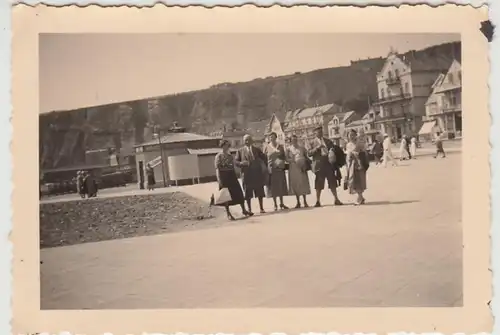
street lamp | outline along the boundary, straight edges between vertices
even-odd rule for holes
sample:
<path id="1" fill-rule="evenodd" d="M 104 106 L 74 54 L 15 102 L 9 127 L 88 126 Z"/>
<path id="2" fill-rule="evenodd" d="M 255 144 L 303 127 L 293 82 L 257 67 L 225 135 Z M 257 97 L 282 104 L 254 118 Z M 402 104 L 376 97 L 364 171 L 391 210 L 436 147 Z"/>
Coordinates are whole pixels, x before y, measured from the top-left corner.
<path id="1" fill-rule="evenodd" d="M 164 159 L 162 143 L 161 138 L 162 129 L 158 126 L 154 126 L 153 131 L 153 136 L 156 136 L 158 139 L 158 143 L 160 150 L 161 165 L 162 169 L 162 173 L 163 183 L 164 187 L 167 187 L 165 169 Z"/>

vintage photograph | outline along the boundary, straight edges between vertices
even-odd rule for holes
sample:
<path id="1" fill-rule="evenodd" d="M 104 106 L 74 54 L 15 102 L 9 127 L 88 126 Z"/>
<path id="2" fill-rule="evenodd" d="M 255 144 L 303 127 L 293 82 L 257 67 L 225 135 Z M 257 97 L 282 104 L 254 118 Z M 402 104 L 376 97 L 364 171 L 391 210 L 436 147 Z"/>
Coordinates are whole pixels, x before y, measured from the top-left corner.
<path id="1" fill-rule="evenodd" d="M 462 35 L 438 33 L 291 33 L 75 34 L 41 33 L 39 37 L 39 198 L 40 306 L 42 310 L 96 309 L 282 308 L 365 307 L 463 307 L 462 162 L 463 121 L 462 108 Z M 467 123 L 474 118 L 467 109 Z"/>

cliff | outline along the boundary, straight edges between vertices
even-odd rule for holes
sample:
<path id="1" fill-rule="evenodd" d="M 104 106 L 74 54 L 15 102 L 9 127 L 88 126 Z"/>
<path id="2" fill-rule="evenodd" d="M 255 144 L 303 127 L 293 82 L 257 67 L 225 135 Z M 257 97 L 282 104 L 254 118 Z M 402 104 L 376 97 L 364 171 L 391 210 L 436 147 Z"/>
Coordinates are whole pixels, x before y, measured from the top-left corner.
<path id="1" fill-rule="evenodd" d="M 176 121 L 193 132 L 207 133 L 221 128 L 223 124 L 247 126 L 250 122 L 267 119 L 274 113 L 282 118 L 286 110 L 316 105 L 335 103 L 354 110 L 364 110 L 367 106 L 368 96 L 373 102 L 377 97 L 376 73 L 382 68 L 384 61 L 383 57 L 352 62 L 350 66 L 323 69 L 310 72 L 276 77 L 260 78 L 248 82 L 219 84 L 203 90 L 114 104 L 41 114 L 39 118 L 40 167 L 45 169 L 84 164 L 86 150 L 114 147 L 129 152 L 134 145 L 152 138 L 151 125 L 156 124 L 167 126 Z M 451 59 L 460 57 L 460 42 L 455 42 L 432 47 L 423 50 L 404 53 L 405 59 L 426 59 L 436 57 Z"/>

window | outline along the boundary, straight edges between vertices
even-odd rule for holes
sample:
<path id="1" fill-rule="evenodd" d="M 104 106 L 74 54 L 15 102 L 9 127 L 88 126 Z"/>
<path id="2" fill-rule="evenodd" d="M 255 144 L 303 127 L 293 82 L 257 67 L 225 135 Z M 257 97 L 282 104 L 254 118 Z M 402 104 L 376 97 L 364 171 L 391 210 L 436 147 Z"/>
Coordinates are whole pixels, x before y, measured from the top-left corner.
<path id="1" fill-rule="evenodd" d="M 391 107 L 388 107 L 387 110 L 387 116 L 390 117 L 393 115 L 393 112 Z"/>
<path id="2" fill-rule="evenodd" d="M 461 73 L 461 71 L 458 71 L 458 78 L 461 83 L 462 78 Z"/>
<path id="3" fill-rule="evenodd" d="M 392 79 L 392 73 L 390 70 L 388 73 L 388 78 L 391 79 Z"/>
<path id="4" fill-rule="evenodd" d="M 404 92 L 402 93 L 407 94 L 411 93 L 409 91 L 409 84 L 410 83 L 406 82 L 404 84 Z"/>
<path id="5" fill-rule="evenodd" d="M 454 79 L 453 74 L 451 73 L 448 74 L 448 79 L 449 83 L 452 83 L 453 85 Z"/>
<path id="6" fill-rule="evenodd" d="M 383 99 L 384 99 L 385 95 L 384 89 L 382 87 L 380 94 L 381 92 L 381 94 L 380 98 Z"/>

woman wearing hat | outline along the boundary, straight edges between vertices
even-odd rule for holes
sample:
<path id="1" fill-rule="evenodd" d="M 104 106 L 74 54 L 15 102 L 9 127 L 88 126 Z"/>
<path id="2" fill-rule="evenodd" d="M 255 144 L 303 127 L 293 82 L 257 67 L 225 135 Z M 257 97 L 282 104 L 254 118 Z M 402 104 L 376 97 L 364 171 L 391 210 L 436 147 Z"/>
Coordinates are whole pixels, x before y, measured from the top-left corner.
<path id="1" fill-rule="evenodd" d="M 235 171 L 235 163 L 234 158 L 230 152 L 230 143 L 226 140 L 221 140 L 220 145 L 222 151 L 215 156 L 215 166 L 217 179 L 219 186 L 219 190 L 226 188 L 228 189 L 231 199 L 230 201 L 218 205 L 225 207 L 228 219 L 232 221 L 235 219 L 231 213 L 229 207 L 235 205 L 240 205 L 243 215 L 248 216 L 254 215 L 251 212 L 247 211 L 244 205 L 244 195 Z"/>

